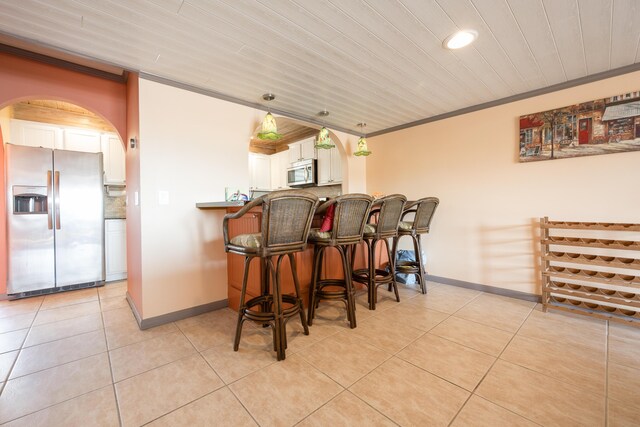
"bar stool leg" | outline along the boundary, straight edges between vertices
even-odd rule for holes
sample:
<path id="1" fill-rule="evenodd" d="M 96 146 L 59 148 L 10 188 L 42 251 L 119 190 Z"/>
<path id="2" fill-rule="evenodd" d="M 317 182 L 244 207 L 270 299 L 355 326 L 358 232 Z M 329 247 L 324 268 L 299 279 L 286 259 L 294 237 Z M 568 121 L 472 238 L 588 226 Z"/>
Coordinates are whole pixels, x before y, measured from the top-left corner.
<path id="1" fill-rule="evenodd" d="M 280 285 L 277 274 L 277 270 L 273 264 L 272 258 L 270 256 L 267 260 L 273 281 L 273 302 L 274 324 L 274 344 L 277 355 L 277 360 L 279 361 L 285 358 L 282 334 L 282 322 L 283 324 L 281 293 Z"/>
<path id="2" fill-rule="evenodd" d="M 400 237 L 400 235 L 398 235 L 393 238 L 393 244 L 391 254 L 394 263 L 394 267 L 396 266 L 397 262 L 397 255 L 398 245 Z M 395 282 L 396 277 L 395 276 L 398 270 L 394 268 L 393 277 Z M 389 290 L 391 290 L 390 287 Z"/>
<path id="3" fill-rule="evenodd" d="M 238 319 L 235 337 L 234 344 L 234 351 L 238 351 L 240 342 L 242 329 L 244 318 L 244 311 L 246 308 L 245 304 L 246 290 L 247 286 L 250 263 L 253 258 L 251 257 L 245 257 L 244 264 L 244 272 L 242 286 L 239 309 L 238 312 Z"/>
<path id="4" fill-rule="evenodd" d="M 351 330 L 357 326 L 355 314 L 355 306 L 353 294 L 352 273 L 347 260 L 347 246 L 336 246 L 336 248 L 339 252 L 342 260 L 345 282 L 345 290 L 347 302 L 346 304 L 347 312 L 347 316 L 350 323 Z"/>
<path id="5" fill-rule="evenodd" d="M 377 295 L 377 291 L 375 283 L 376 274 L 375 269 L 375 248 L 377 244 L 377 240 L 373 239 L 370 243 L 367 241 L 368 249 L 368 267 L 369 271 L 368 284 L 369 310 L 376 310 Z"/>
<path id="6" fill-rule="evenodd" d="M 315 316 L 315 311 L 317 304 L 316 300 L 317 288 L 317 284 L 320 278 L 321 268 L 321 257 L 324 247 L 316 245 L 314 251 L 314 256 L 312 277 L 311 281 L 309 299 L 307 322 L 310 327 Z"/>
<path id="7" fill-rule="evenodd" d="M 297 274 L 297 268 L 295 258 L 292 253 L 288 254 L 290 262 L 296 294 L 297 299 L 297 303 L 299 306 L 299 312 L 301 320 L 305 335 L 309 335 L 309 331 L 302 301 L 300 293 L 300 289 L 299 282 Z M 286 339 L 286 333 L 285 335 L 285 341 Z"/>
<path id="8" fill-rule="evenodd" d="M 400 299 L 395 274 L 395 262 L 392 258 L 392 252 L 387 239 L 385 239 L 385 243 L 389 260 L 390 275 L 392 280 L 389 286 L 392 286 L 394 291 L 397 302 L 400 302 Z"/>
<path id="9" fill-rule="evenodd" d="M 426 284 L 426 273 L 424 269 L 424 265 L 422 257 L 421 240 L 421 234 L 416 235 L 412 237 L 414 244 L 414 248 L 416 255 L 416 259 L 418 271 L 416 274 L 420 283 L 421 291 L 422 295 L 427 293 Z"/>
<path id="10" fill-rule="evenodd" d="M 350 266 L 350 277 L 353 278 L 353 268 L 355 260 L 355 253 L 357 246 L 356 244 L 352 244 L 347 246 L 348 254 L 350 261 L 349 268 Z M 356 305 L 356 287 L 353 283 L 353 280 L 351 280 L 352 295 L 353 309 L 355 315 L 357 303 Z"/>

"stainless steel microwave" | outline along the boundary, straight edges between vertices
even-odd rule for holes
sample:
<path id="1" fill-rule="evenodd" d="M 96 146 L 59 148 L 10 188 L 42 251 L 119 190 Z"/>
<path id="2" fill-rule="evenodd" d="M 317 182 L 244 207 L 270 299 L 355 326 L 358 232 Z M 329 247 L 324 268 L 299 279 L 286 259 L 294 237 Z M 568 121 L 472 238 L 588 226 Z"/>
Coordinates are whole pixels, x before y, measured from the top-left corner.
<path id="1" fill-rule="evenodd" d="M 287 185 L 290 187 L 307 187 L 317 185 L 317 174 L 316 159 L 308 159 L 293 163 L 291 167 L 287 169 Z"/>

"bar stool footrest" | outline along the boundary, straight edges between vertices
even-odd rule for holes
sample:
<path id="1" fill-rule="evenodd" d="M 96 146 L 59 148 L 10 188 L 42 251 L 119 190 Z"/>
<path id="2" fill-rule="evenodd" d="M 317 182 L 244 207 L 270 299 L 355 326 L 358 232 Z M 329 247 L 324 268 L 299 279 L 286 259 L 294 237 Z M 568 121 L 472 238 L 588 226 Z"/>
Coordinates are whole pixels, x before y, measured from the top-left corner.
<path id="1" fill-rule="evenodd" d="M 374 280 L 377 285 L 383 284 L 387 284 L 393 282 L 392 274 L 388 271 L 380 269 L 375 269 L 375 275 Z M 353 271 L 352 280 L 363 284 L 368 285 L 369 281 L 369 269 L 358 269 Z"/>
<path id="2" fill-rule="evenodd" d="M 271 312 L 261 312 L 250 309 L 253 307 L 267 305 L 272 308 L 273 302 L 273 295 L 264 295 L 253 298 L 246 302 L 245 307 L 240 309 L 243 315 L 249 320 L 261 323 L 267 323 L 275 321 L 275 313 Z M 291 305 L 282 309 L 282 314 L 285 319 L 297 315 L 303 308 L 301 300 L 291 295 L 282 295 L 282 303 Z"/>
<path id="3" fill-rule="evenodd" d="M 318 281 L 316 294 L 319 299 L 331 300 L 332 299 L 340 299 L 342 300 L 347 298 L 347 291 L 346 284 L 344 279 L 325 279 Z M 338 287 L 343 288 L 338 290 L 325 290 L 324 287 Z"/>

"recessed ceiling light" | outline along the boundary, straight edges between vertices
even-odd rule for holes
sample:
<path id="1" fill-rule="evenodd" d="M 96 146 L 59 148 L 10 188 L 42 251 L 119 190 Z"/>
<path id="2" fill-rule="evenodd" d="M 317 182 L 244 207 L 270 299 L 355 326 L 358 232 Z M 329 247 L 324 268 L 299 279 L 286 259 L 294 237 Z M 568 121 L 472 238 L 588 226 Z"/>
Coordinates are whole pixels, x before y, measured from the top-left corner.
<path id="1" fill-rule="evenodd" d="M 461 30 L 451 35 L 445 39 L 443 43 L 443 47 L 449 49 L 458 49 L 464 47 L 468 45 L 477 39 L 478 35 L 477 31 L 473 30 Z"/>
<path id="2" fill-rule="evenodd" d="M 271 101 L 275 99 L 275 95 L 271 93 L 266 93 L 262 95 L 263 100 L 267 101 Z"/>
<path id="3" fill-rule="evenodd" d="M 323 110 L 317 113 L 317 115 L 321 117 L 325 117 L 329 115 L 330 113 L 326 110 L 327 109 Z"/>

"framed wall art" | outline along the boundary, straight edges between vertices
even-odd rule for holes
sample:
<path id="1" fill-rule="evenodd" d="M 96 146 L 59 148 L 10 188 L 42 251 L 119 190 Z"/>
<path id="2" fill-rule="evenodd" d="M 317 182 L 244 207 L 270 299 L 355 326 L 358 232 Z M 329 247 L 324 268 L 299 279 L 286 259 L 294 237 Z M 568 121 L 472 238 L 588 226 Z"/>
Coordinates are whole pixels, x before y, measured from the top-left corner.
<path id="1" fill-rule="evenodd" d="M 634 151 L 640 151 L 640 91 L 635 91 L 579 104 L 537 113 L 520 116 L 519 161 L 524 162 Z"/>

